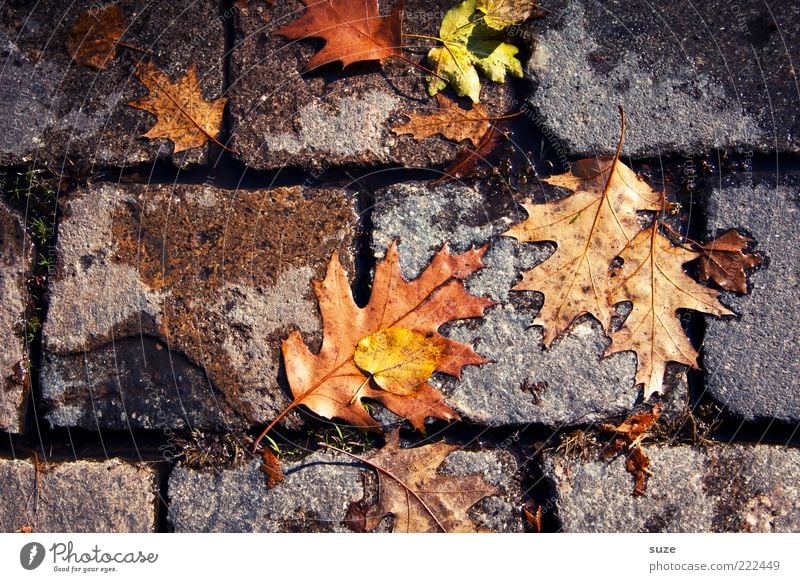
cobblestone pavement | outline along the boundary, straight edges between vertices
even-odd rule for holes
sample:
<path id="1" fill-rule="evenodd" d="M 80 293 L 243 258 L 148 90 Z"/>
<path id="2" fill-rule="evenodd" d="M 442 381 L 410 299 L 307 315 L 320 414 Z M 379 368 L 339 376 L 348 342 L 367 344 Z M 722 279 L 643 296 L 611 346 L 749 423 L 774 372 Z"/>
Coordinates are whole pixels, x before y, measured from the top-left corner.
<path id="1" fill-rule="evenodd" d="M 418 141 L 390 130 L 410 113 L 435 110 L 420 69 L 399 59 L 303 73 L 303 66 L 321 45 L 315 41 L 289 42 L 271 33 L 303 10 L 299 1 L 262 2 L 165 1 L 117 3 L 131 22 L 123 40 L 140 51 L 125 49 L 101 72 L 75 63 L 64 48 L 69 27 L 95 0 L 12 1 L 0 7 L 3 68 L 0 74 L 0 179 L 0 375 L 0 531 L 141 532 L 347 531 L 350 504 L 378 495 L 375 474 L 365 463 L 316 445 L 320 442 L 368 456 L 383 440 L 296 408 L 270 433 L 284 466 L 285 482 L 270 490 L 250 448 L 256 435 L 291 402 L 280 344 L 295 329 L 317 351 L 324 330 L 311 281 L 323 278 L 330 255 L 337 251 L 359 303 L 368 300 L 374 266 L 397 239 L 403 276 L 415 278 L 445 242 L 456 252 L 488 244 L 484 268 L 465 282 L 468 292 L 495 301 L 482 318 L 446 324 L 443 335 L 470 344 L 491 363 L 467 367 L 459 379 L 437 374 L 430 381 L 463 420 L 451 423 L 429 420 L 425 436 L 377 404 L 370 410 L 385 430 L 402 424 L 405 444 L 445 440 L 460 447 L 439 469 L 446 475 L 482 475 L 496 490 L 470 509 L 471 520 L 487 531 L 637 532 L 800 531 L 800 339 L 797 231 L 800 196 L 800 84 L 800 6 L 784 1 L 774 12 L 757 0 L 652 3 L 641 1 L 541 0 L 546 15 L 514 29 L 526 78 L 484 84 L 481 102 L 496 116 L 527 108 L 507 123 L 508 138 L 474 177 L 436 182 L 460 147 L 439 137 Z M 500 235 L 525 216 L 519 203 L 557 195 L 539 178 L 562 171 L 581 157 L 612 154 L 619 136 L 619 104 L 627 114 L 624 162 L 681 203 L 674 223 L 695 239 L 709 240 L 731 227 L 749 235 L 765 262 L 748 277 L 749 294 L 723 293 L 722 301 L 737 317 L 721 319 L 683 312 L 682 325 L 701 354 L 702 370 L 668 367 L 660 422 L 642 447 L 652 462 L 646 493 L 635 497 L 624 454 L 602 455 L 611 436 L 600 428 L 649 408 L 634 380 L 636 357 L 631 351 L 602 357 L 610 342 L 597 321 L 585 315 L 549 349 L 542 346 L 542 328 L 532 324 L 543 302 L 539 293 L 509 291 L 524 272 L 549 257 L 553 244 L 521 244 Z M 143 50 L 175 80 L 195 63 L 205 99 L 229 98 L 219 142 L 173 155 L 171 141 L 140 138 L 154 122 L 150 113 L 126 105 L 146 92 L 133 73 Z M 404 28 L 430 37 L 456 0 L 407 0 Z M 422 62 L 424 50 L 411 48 L 408 59 Z M 391 530 L 390 516 L 377 530 Z"/>

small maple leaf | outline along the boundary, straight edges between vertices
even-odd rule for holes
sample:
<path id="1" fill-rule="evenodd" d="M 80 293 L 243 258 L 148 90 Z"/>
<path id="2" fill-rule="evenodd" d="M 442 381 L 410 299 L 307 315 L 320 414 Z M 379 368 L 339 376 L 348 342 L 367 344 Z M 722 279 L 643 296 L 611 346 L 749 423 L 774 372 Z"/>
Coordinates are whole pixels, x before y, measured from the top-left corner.
<path id="1" fill-rule="evenodd" d="M 743 252 L 754 239 L 742 235 L 734 229 L 727 231 L 712 241 L 699 247 L 700 256 L 698 274 L 701 280 L 712 280 L 723 289 L 743 294 L 747 292 L 746 270 L 759 266 L 763 261 L 763 257 L 758 254 L 750 252 Z"/>
<path id="2" fill-rule="evenodd" d="M 636 351 L 637 359 L 636 384 L 644 384 L 644 399 L 661 390 L 667 362 L 672 361 L 698 368 L 696 351 L 687 338 L 677 315 L 678 309 L 689 309 L 718 316 L 734 315 L 718 301 L 719 291 L 700 285 L 684 272 L 683 265 L 698 258 L 699 254 L 679 246 L 673 246 L 670 240 L 658 231 L 658 221 L 654 221 L 651 227 L 643 230 L 630 242 L 620 255 L 625 263 L 609 283 L 609 300 L 611 304 L 627 301 L 633 302 L 633 308 L 620 329 L 610 334 L 612 341 L 605 355 L 627 351 Z"/>
<path id="3" fill-rule="evenodd" d="M 397 135 L 412 134 L 417 141 L 439 133 L 447 139 L 457 142 L 468 140 L 477 148 L 490 126 L 490 121 L 487 110 L 481 105 L 476 103 L 470 110 L 462 109 L 456 102 L 446 98 L 439 94 L 437 97 L 442 107 L 432 114 L 424 115 L 413 113 L 408 114 L 409 122 L 394 127 L 392 131 Z"/>
<path id="4" fill-rule="evenodd" d="M 311 353 L 298 332 L 292 332 L 282 345 L 287 376 L 294 400 L 267 428 L 266 433 L 289 409 L 301 404 L 325 418 L 340 418 L 362 428 L 376 428 L 377 424 L 361 405 L 361 399 L 370 397 L 410 421 L 415 428 L 422 430 L 427 416 L 449 420 L 458 418 L 457 413 L 444 403 L 444 397 L 427 383 L 429 372 L 436 371 L 458 377 L 463 366 L 487 363 L 470 346 L 441 336 L 437 331 L 444 322 L 480 316 L 494 301 L 468 294 L 461 281 L 483 266 L 481 259 L 488 247 L 452 256 L 444 246 L 418 278 L 410 282 L 404 279 L 400 271 L 396 242 L 387 251 L 385 260 L 376 267 L 371 297 L 367 305 L 360 309 L 354 302 L 347 276 L 336 254 L 331 258 L 325 280 L 313 284 L 324 324 L 323 344 L 318 354 Z"/>
<path id="5" fill-rule="evenodd" d="M 136 77 L 150 90 L 148 95 L 129 103 L 130 106 L 150 112 L 157 117 L 157 122 L 143 137 L 152 139 L 165 138 L 174 141 L 174 153 L 201 146 L 210 140 L 226 149 L 216 138 L 220 130 L 227 96 L 211 101 L 205 101 L 198 80 L 197 67 L 194 63 L 182 78 L 176 82 L 172 82 L 170 78 L 153 63 L 147 62 L 136 68 Z"/>
<path id="6" fill-rule="evenodd" d="M 556 242 L 556 252 L 541 264 L 524 273 L 522 280 L 513 290 L 537 291 L 544 294 L 544 304 L 534 324 L 544 326 L 544 344 L 547 348 L 578 317 L 587 313 L 593 315 L 607 330 L 611 317 L 606 294 L 608 286 L 610 264 L 640 229 L 636 212 L 644 210 L 660 210 L 661 194 L 652 188 L 618 159 L 622 144 L 622 137 L 615 156 L 580 160 L 572 165 L 571 172 L 544 179 L 547 183 L 570 190 L 573 195 L 543 204 L 522 204 L 528 214 L 528 219 L 503 234 L 523 242 Z"/>
<path id="7" fill-rule="evenodd" d="M 502 40 L 503 33 L 483 24 L 474 18 L 476 11 L 476 0 L 465 0 L 446 13 L 441 25 L 439 35 L 442 45 L 432 48 L 428 54 L 428 60 L 437 76 L 428 76 L 428 91 L 431 96 L 447 88 L 448 82 L 459 96 L 467 96 L 474 102 L 479 102 L 481 89 L 478 69 L 491 80 L 498 83 L 504 83 L 507 73 L 520 78 L 523 77 L 522 65 L 516 56 L 519 51 L 517 47 Z"/>
<path id="8" fill-rule="evenodd" d="M 121 8 L 116 3 L 105 6 L 94 8 L 82 13 L 67 33 L 66 46 L 71 57 L 79 64 L 101 70 L 106 68 L 116 57 L 116 50 L 119 42 L 127 26 L 127 21 Z"/>
<path id="9" fill-rule="evenodd" d="M 386 445 L 367 460 L 337 449 L 375 468 L 378 474 L 380 495 L 378 503 L 367 510 L 363 501 L 354 502 L 348 513 L 349 518 L 360 531 L 369 531 L 374 529 L 385 516 L 393 515 L 393 533 L 457 532 L 476 532 L 480 530 L 467 513 L 472 506 L 483 498 L 497 493 L 497 488 L 487 483 L 481 475 L 453 476 L 440 474 L 436 471 L 449 455 L 460 447 L 441 442 L 413 448 L 400 447 L 399 428 L 386 435 Z"/>
<path id="10" fill-rule="evenodd" d="M 377 60 L 381 63 L 391 56 L 402 56 L 402 19 L 403 1 L 398 2 L 389 17 L 380 17 L 377 0 L 301 0 L 306 7 L 304 14 L 298 19 L 276 30 L 276 34 L 292 40 L 311 38 L 323 38 L 327 44 L 307 63 L 310 70 L 329 63 L 340 61 L 344 67 L 356 62 Z"/>

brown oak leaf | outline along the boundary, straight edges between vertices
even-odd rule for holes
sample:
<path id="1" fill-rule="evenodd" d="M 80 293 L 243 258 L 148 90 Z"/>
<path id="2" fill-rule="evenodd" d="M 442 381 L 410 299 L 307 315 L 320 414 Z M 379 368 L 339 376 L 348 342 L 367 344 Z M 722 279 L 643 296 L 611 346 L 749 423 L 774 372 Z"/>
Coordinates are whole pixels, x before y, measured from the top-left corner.
<path id="1" fill-rule="evenodd" d="M 384 330 L 403 329 L 422 336 L 437 347 L 424 350 L 424 354 L 436 353 L 435 364 L 430 367 L 436 371 L 458 377 L 463 366 L 481 364 L 487 361 L 474 352 L 471 346 L 441 336 L 437 331 L 444 322 L 481 316 L 486 308 L 494 304 L 492 300 L 467 294 L 462 281 L 484 266 L 481 259 L 487 247 L 453 255 L 444 246 L 417 279 L 409 282 L 401 275 L 396 242 L 387 251 L 385 260 L 377 265 L 369 304 L 360 309 L 354 302 L 348 278 L 336 254 L 331 258 L 325 280 L 313 282 L 323 322 L 323 341 L 319 354 L 312 353 L 296 330 L 282 344 L 287 377 L 294 399 L 287 409 L 269 426 L 268 431 L 289 409 L 301 404 L 325 418 L 339 418 L 361 428 L 376 428 L 377 424 L 360 403 L 363 398 L 373 399 L 395 413 L 408 419 L 416 429 L 423 430 L 425 418 L 430 416 L 446 420 L 457 419 L 459 415 L 445 404 L 443 396 L 423 380 L 411 389 L 406 383 L 392 387 L 396 380 L 387 374 L 382 383 L 375 381 L 376 372 L 362 370 L 353 358 L 362 341 Z M 414 365 L 412 375 L 418 372 L 419 366 Z"/>
<path id="2" fill-rule="evenodd" d="M 358 516 L 357 524 L 365 531 L 373 530 L 387 514 L 393 516 L 393 533 L 455 532 L 476 532 L 480 530 L 467 513 L 472 506 L 483 498 L 497 493 L 497 488 L 487 483 L 481 475 L 453 476 L 438 472 L 439 467 L 451 453 L 461 447 L 440 442 L 413 448 L 400 447 L 399 428 L 386 435 L 387 444 L 369 459 L 358 458 L 375 469 L 378 475 L 380 496 L 377 504 L 364 513 L 363 502 L 356 502 L 349 513 L 351 518 Z"/>
<path id="3" fill-rule="evenodd" d="M 121 8 L 114 3 L 100 7 L 93 8 L 82 13 L 67 33 L 66 45 L 68 53 L 79 64 L 101 70 L 106 68 L 116 57 L 117 46 L 127 26 L 127 21 Z"/>
<path id="4" fill-rule="evenodd" d="M 292 40 L 311 38 L 321 38 L 326 41 L 325 45 L 308 63 L 309 71 L 325 64 L 340 61 L 344 67 L 356 62 L 377 60 L 381 63 L 391 56 L 402 56 L 402 19 L 403 1 L 398 2 L 389 17 L 380 17 L 377 0 L 301 0 L 306 7 L 304 14 L 296 20 L 276 30 L 276 34 Z"/>
<path id="5" fill-rule="evenodd" d="M 476 175 L 481 164 L 488 163 L 487 158 L 497 150 L 503 142 L 505 134 L 500 128 L 500 124 L 491 124 L 476 147 L 463 146 L 459 151 L 454 160 L 444 169 L 441 177 L 430 183 L 434 185 L 452 180 L 459 180 L 471 177 Z"/>
<path id="6" fill-rule="evenodd" d="M 742 235 L 734 229 L 730 229 L 712 241 L 699 247 L 699 251 L 702 256 L 699 260 L 698 275 L 701 280 L 712 280 L 723 289 L 743 294 L 747 292 L 746 270 L 759 266 L 763 261 L 763 256 L 750 252 L 743 252 L 754 239 Z"/>
<path id="7" fill-rule="evenodd" d="M 627 246 L 620 255 L 624 262 L 610 282 L 608 299 L 611 304 L 628 301 L 633 303 L 632 311 L 620 328 L 611 334 L 612 342 L 605 355 L 632 350 L 637 354 L 636 384 L 643 384 L 645 400 L 654 393 L 662 391 L 663 378 L 667 363 L 671 361 L 698 368 L 697 353 L 684 332 L 677 314 L 678 309 L 689 309 L 718 316 L 734 315 L 718 301 L 720 292 L 701 285 L 684 272 L 683 265 L 698 258 L 699 254 L 674 244 L 658 230 L 658 221 L 654 221 L 651 227 L 642 230 Z"/>
<path id="8" fill-rule="evenodd" d="M 615 437 L 608 447 L 603 450 L 602 457 L 607 459 L 620 452 L 624 452 L 626 456 L 625 466 L 627 471 L 634 476 L 634 487 L 632 493 L 634 497 L 642 496 L 646 492 L 647 478 L 653 474 L 649 468 L 651 463 L 641 445 L 642 441 L 661 415 L 662 406 L 659 402 L 652 407 L 651 412 L 634 414 L 619 425 L 601 424 L 599 428 L 603 431 L 615 433 Z"/>
<path id="9" fill-rule="evenodd" d="M 460 107 L 458 103 L 445 97 L 440 93 L 436 96 L 442 108 L 431 114 L 408 113 L 409 122 L 393 127 L 392 131 L 398 135 L 412 134 L 415 140 L 420 140 L 438 134 L 450 140 L 457 142 L 469 139 L 476 148 L 480 145 L 482 138 L 489 128 L 490 122 L 486 108 L 478 103 L 473 104 L 472 108 L 467 110 Z"/>
<path id="10" fill-rule="evenodd" d="M 279 483 L 284 481 L 284 475 L 279 460 L 273 452 L 267 448 L 261 450 L 262 464 L 260 468 L 261 472 L 265 474 L 267 487 L 268 489 L 272 489 Z"/>
<path id="11" fill-rule="evenodd" d="M 203 145 L 209 140 L 226 149 L 215 137 L 219 133 L 227 98 L 223 97 L 212 101 L 205 100 L 199 84 L 196 64 L 193 64 L 182 78 L 174 82 L 152 62 L 145 62 L 136 69 L 136 76 L 149 90 L 149 95 L 128 103 L 133 107 L 147 111 L 156 116 L 157 122 L 143 137 L 152 139 L 164 138 L 174 141 L 174 154 Z"/>
<path id="12" fill-rule="evenodd" d="M 657 210 L 661 208 L 661 195 L 619 160 L 622 139 L 615 156 L 580 160 L 572 165 L 571 172 L 544 179 L 547 183 L 572 191 L 573 195 L 543 204 L 522 204 L 529 216 L 526 220 L 514 226 L 504 234 L 523 242 L 556 242 L 556 252 L 539 265 L 524 273 L 522 280 L 513 289 L 520 291 L 537 291 L 544 294 L 544 304 L 534 324 L 544 327 L 544 346 L 549 347 L 581 314 L 591 314 L 608 329 L 611 315 L 606 296 L 610 264 L 640 229 L 636 212 L 644 210 Z"/>

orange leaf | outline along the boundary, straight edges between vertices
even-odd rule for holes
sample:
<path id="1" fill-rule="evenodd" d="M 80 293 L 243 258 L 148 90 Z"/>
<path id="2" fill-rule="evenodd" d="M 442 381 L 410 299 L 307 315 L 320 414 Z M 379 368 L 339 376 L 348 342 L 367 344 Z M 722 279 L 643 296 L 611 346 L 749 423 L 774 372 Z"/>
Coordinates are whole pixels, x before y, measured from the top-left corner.
<path id="1" fill-rule="evenodd" d="M 184 76 L 176 82 L 172 82 L 170 78 L 153 63 L 145 62 L 136 69 L 136 77 L 149 89 L 149 95 L 129 103 L 130 106 L 150 112 L 157 117 L 157 123 L 143 136 L 151 139 L 164 138 L 174 141 L 174 153 L 201 146 L 210 140 L 224 148 L 216 139 L 221 127 L 223 112 L 227 99 L 223 97 L 212 101 L 206 101 L 202 94 L 197 75 L 197 67 L 194 63 Z"/>
<path id="2" fill-rule="evenodd" d="M 499 130 L 497 124 L 491 124 L 480 140 L 476 148 L 465 146 L 460 149 L 456 157 L 445 169 L 441 177 L 431 183 L 434 185 L 454 179 L 463 179 L 476 175 L 478 166 L 483 162 L 487 162 L 488 156 L 495 152 L 501 144 L 505 134 Z"/>
<path id="3" fill-rule="evenodd" d="M 486 363 L 470 346 L 442 337 L 437 331 L 444 322 L 481 316 L 486 308 L 493 304 L 492 300 L 468 295 L 461 281 L 483 266 L 481 258 L 487 249 L 471 250 L 459 255 L 451 255 L 445 246 L 418 278 L 410 282 L 401 275 L 397 247 L 394 243 L 387 251 L 385 260 L 376 267 L 371 297 L 367 305 L 360 309 L 354 302 L 347 276 L 336 254 L 331 259 L 325 279 L 314 284 L 324 325 L 324 336 L 321 350 L 316 355 L 308 349 L 298 332 L 292 332 L 282 345 L 288 380 L 294 399 L 289 408 L 301 404 L 325 418 L 340 418 L 362 428 L 376 428 L 377 424 L 359 402 L 364 398 L 376 400 L 395 413 L 408 419 L 415 428 L 422 430 L 427 416 L 449 420 L 458 418 L 458 414 L 443 402 L 444 397 L 424 381 L 410 394 L 398 394 L 383 389 L 371 379 L 371 374 L 360 369 L 354 361 L 355 350 L 362 340 L 382 330 L 400 328 L 422 334 L 438 347 L 434 370 L 458 377 L 463 366 Z"/>
<path id="4" fill-rule="evenodd" d="M 310 70 L 329 63 L 340 61 L 344 67 L 356 62 L 377 60 L 382 63 L 387 58 L 393 56 L 402 56 L 401 39 L 403 0 L 397 3 L 390 16 L 380 17 L 377 0 L 301 0 L 306 7 L 306 11 L 299 19 L 278 29 L 275 34 L 294 40 L 310 38 L 323 38 L 327 44 L 307 63 Z"/>
<path id="5" fill-rule="evenodd" d="M 607 458 L 618 452 L 625 450 L 627 455 L 625 463 L 626 471 L 634 475 L 634 487 L 631 495 L 635 497 L 644 495 L 647 485 L 647 479 L 652 473 L 649 469 L 651 463 L 641 445 L 642 441 L 661 415 L 662 407 L 660 403 L 656 403 L 652 408 L 651 412 L 633 415 L 617 426 L 605 424 L 600 425 L 600 429 L 607 432 L 615 432 L 618 436 L 613 439 L 608 449 L 604 450 L 602 457 Z"/>
<path id="6" fill-rule="evenodd" d="M 397 135 L 412 134 L 417 141 L 438 134 L 448 139 L 457 142 L 469 139 L 475 147 L 479 146 L 483 136 L 489 128 L 490 123 L 487 110 L 479 103 L 474 104 L 470 110 L 463 109 L 454 101 L 437 94 L 437 98 L 442 107 L 432 114 L 427 115 L 408 113 L 409 122 L 394 127 L 392 131 Z"/>

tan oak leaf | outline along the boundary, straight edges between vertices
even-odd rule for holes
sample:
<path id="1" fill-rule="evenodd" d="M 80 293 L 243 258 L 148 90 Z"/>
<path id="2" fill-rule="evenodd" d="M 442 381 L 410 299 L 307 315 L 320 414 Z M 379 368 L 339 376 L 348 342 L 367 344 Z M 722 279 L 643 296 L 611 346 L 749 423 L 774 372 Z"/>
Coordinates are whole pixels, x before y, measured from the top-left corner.
<path id="1" fill-rule="evenodd" d="M 586 159 L 574 163 L 570 172 L 545 179 L 547 183 L 572 191 L 570 196 L 542 204 L 523 204 L 529 218 L 514 226 L 504 234 L 523 242 L 555 242 L 557 246 L 555 253 L 539 265 L 524 273 L 522 280 L 513 289 L 520 291 L 537 291 L 544 294 L 544 304 L 534 324 L 544 326 L 544 345 L 548 346 L 571 325 L 576 318 L 587 313 L 598 319 L 607 330 L 610 319 L 606 293 L 608 285 L 610 264 L 641 228 L 637 218 L 637 211 L 660 209 L 661 195 L 619 160 L 619 150 L 615 156 Z"/>
<path id="2" fill-rule="evenodd" d="M 675 362 L 698 368 L 696 351 L 685 334 L 678 317 L 678 310 L 689 309 L 718 316 L 734 315 L 718 301 L 719 291 L 702 286 L 685 273 L 683 265 L 698 258 L 699 254 L 680 246 L 674 246 L 669 239 L 660 233 L 657 220 L 652 226 L 641 231 L 627 246 L 621 254 L 623 265 L 613 278 L 609 290 L 609 302 L 613 304 L 630 301 L 634 306 L 621 328 L 611 334 L 612 342 L 605 355 L 632 350 L 637 354 L 636 384 L 644 384 L 644 398 L 662 391 L 664 373 L 668 362 Z"/>

